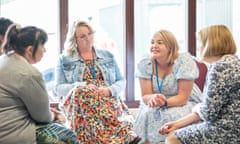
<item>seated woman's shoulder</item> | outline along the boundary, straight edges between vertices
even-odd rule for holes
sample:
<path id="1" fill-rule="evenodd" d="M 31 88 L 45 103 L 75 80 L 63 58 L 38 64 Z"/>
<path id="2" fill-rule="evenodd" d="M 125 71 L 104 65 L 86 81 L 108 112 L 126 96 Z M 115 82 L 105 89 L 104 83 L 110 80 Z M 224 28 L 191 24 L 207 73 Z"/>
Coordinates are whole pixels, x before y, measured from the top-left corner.
<path id="1" fill-rule="evenodd" d="M 194 58 L 190 53 L 186 52 L 184 53 L 180 53 L 177 59 L 175 60 L 179 63 L 194 63 Z"/>
<path id="2" fill-rule="evenodd" d="M 144 54 L 146 55 L 143 55 L 140 59 L 138 63 L 139 67 L 141 65 L 147 66 L 145 65 L 151 65 L 152 63 L 151 56 L 148 54 Z"/>
<path id="3" fill-rule="evenodd" d="M 189 52 L 183 52 L 179 54 L 179 58 L 193 58 L 193 54 L 192 56 Z"/>
<path id="4" fill-rule="evenodd" d="M 151 75 L 152 73 L 152 65 L 151 56 L 149 55 L 144 55 L 138 63 L 137 66 L 138 71 L 137 76 L 141 76 L 140 75 L 145 77 Z"/>
<path id="5" fill-rule="evenodd" d="M 104 56 L 102 57 L 106 56 L 109 57 L 114 57 L 114 53 L 111 51 L 107 49 L 97 48 L 95 48 L 95 50 L 98 56 Z"/>

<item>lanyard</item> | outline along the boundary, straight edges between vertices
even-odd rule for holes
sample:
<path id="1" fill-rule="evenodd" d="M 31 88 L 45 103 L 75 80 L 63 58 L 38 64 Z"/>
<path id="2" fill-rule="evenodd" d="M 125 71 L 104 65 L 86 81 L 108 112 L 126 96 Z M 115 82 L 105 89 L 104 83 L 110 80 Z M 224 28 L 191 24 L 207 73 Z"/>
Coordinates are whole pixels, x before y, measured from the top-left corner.
<path id="1" fill-rule="evenodd" d="M 156 79 L 158 88 L 158 92 L 161 93 L 162 93 L 162 90 L 163 82 L 168 72 L 170 64 L 168 64 L 168 66 L 165 71 L 162 79 L 161 83 L 159 83 L 158 70 L 158 65 L 156 59 L 155 61 L 156 75 Z M 155 112 L 154 117 L 157 121 L 158 120 L 161 118 L 161 113 L 160 109 L 162 108 L 158 107 L 155 111 L 154 114 Z"/>
<path id="2" fill-rule="evenodd" d="M 158 88 L 158 92 L 161 93 L 162 93 L 162 90 L 163 82 L 166 76 L 170 65 L 168 65 L 168 67 L 166 69 L 163 77 L 161 83 L 159 83 L 158 70 L 158 65 L 156 59 L 155 61 L 156 75 L 156 79 Z"/>
<path id="3" fill-rule="evenodd" d="M 95 80 L 96 80 L 96 76 L 95 65 L 94 54 L 94 50 L 92 50 L 92 64 L 90 67 L 88 64 L 88 67 L 91 72 L 92 76 L 94 79 Z"/>

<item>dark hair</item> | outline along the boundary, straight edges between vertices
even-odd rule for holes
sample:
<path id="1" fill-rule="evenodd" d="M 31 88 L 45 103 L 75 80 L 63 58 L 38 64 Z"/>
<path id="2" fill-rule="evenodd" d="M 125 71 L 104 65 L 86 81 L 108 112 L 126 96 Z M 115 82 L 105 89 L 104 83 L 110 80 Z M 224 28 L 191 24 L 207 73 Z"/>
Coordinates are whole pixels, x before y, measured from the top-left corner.
<path id="1" fill-rule="evenodd" d="M 14 22 L 9 19 L 2 17 L 0 17 L 0 35 L 4 36 L 7 29 L 9 25 L 14 24 L 12 23 Z"/>
<path id="2" fill-rule="evenodd" d="M 13 50 L 20 55 L 24 56 L 25 54 L 25 49 L 29 46 L 33 46 L 33 50 L 32 55 L 34 59 L 35 57 L 35 55 L 38 48 L 39 44 L 45 44 L 48 38 L 47 35 L 47 33 L 43 30 L 39 28 L 33 26 L 29 26 L 22 28 L 21 29 L 18 25 L 12 24 L 14 25 L 9 26 L 8 30 L 6 34 L 7 42 L 5 46 L 3 48 L 5 54 Z"/>

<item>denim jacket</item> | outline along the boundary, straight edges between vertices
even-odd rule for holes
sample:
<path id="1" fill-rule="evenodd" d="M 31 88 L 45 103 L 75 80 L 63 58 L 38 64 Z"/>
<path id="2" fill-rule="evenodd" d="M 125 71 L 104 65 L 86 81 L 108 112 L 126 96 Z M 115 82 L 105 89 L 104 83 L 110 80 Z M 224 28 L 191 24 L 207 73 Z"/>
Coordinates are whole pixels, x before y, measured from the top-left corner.
<path id="1" fill-rule="evenodd" d="M 84 86 L 85 84 L 83 81 L 83 74 L 86 67 L 86 65 L 84 61 L 79 55 L 78 51 L 75 49 L 72 55 L 68 55 L 64 53 L 60 56 L 55 70 L 55 74 L 56 92 L 58 96 L 66 96 L 70 90 L 76 86 L 80 85 Z M 126 85 L 126 81 L 124 77 L 123 77 L 113 54 L 106 50 L 100 49 L 95 49 L 96 55 L 96 59 L 95 63 L 100 69 L 103 75 L 104 81 L 110 90 L 112 94 L 112 96 L 116 97 L 120 95 L 120 93 L 124 91 Z"/>

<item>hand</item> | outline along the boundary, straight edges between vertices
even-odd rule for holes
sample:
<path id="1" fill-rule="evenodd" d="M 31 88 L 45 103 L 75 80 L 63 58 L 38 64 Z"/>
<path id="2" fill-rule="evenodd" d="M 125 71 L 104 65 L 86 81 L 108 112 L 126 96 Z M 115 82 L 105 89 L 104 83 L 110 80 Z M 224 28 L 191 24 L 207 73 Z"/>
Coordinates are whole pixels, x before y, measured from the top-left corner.
<path id="1" fill-rule="evenodd" d="M 96 91 L 98 90 L 98 87 L 96 85 L 92 84 L 88 84 L 87 87 Z"/>
<path id="2" fill-rule="evenodd" d="M 57 122 L 62 123 L 60 124 L 65 124 L 66 120 L 65 116 L 61 113 L 62 112 L 56 109 L 52 108 L 51 109 L 52 113 L 53 111 L 54 117 L 54 121 Z"/>
<path id="3" fill-rule="evenodd" d="M 166 134 L 167 134 L 177 129 L 178 129 L 177 124 L 177 122 L 169 122 L 163 125 L 163 126 L 159 128 L 158 132 L 163 135 Z"/>
<path id="4" fill-rule="evenodd" d="M 164 106 L 166 99 L 165 95 L 161 94 L 155 94 L 151 96 L 153 97 L 149 100 L 148 105 L 149 107 Z"/>
<path id="5" fill-rule="evenodd" d="M 103 97 L 110 97 L 111 95 L 111 91 L 106 87 L 100 87 L 98 90 L 99 95 Z"/>

